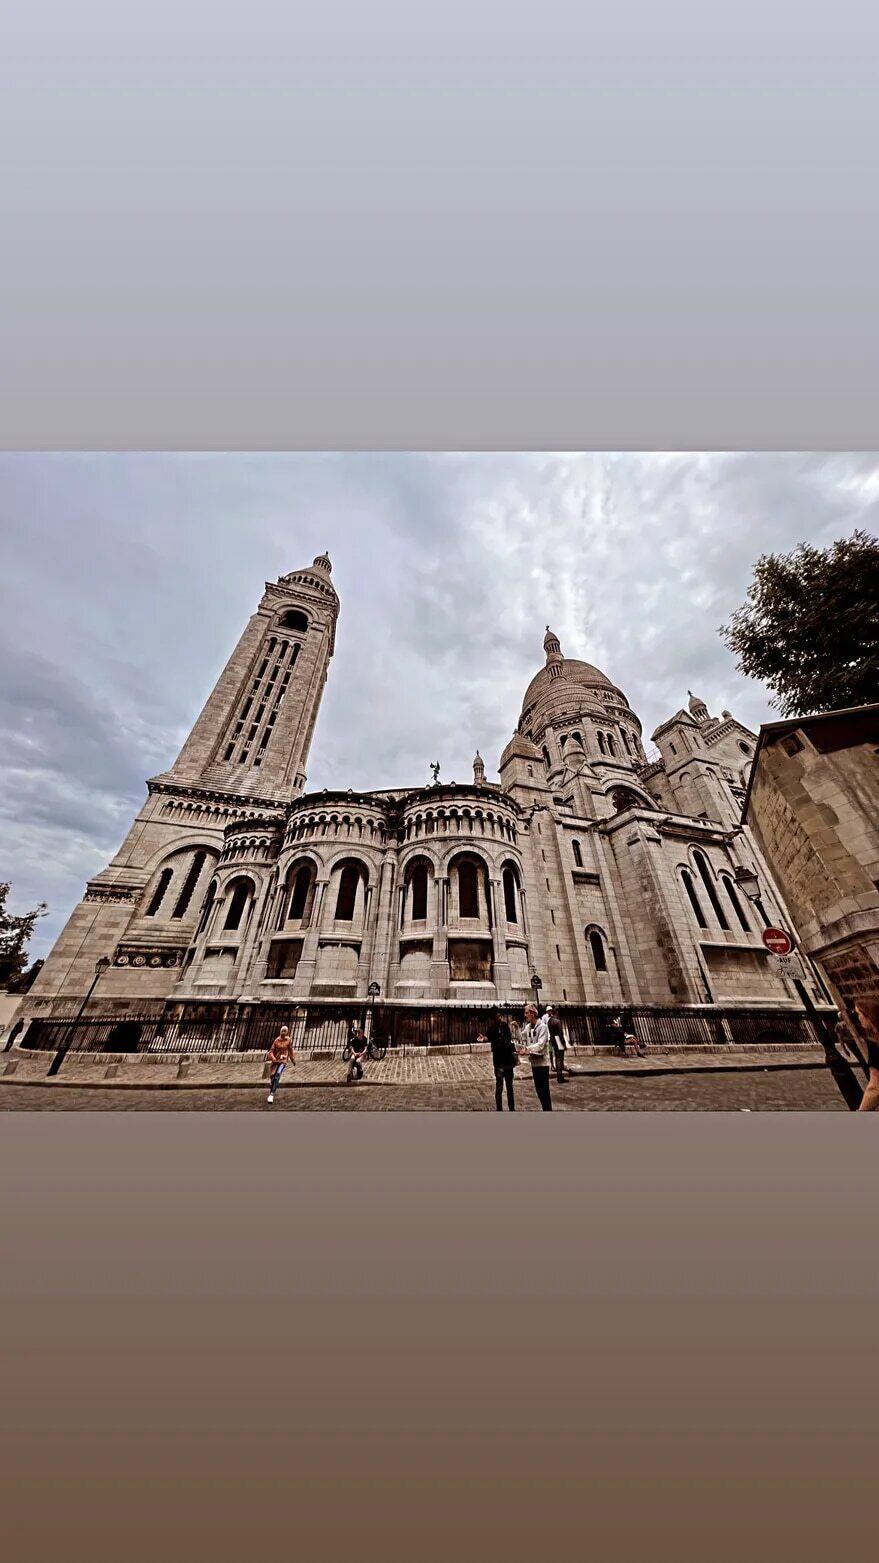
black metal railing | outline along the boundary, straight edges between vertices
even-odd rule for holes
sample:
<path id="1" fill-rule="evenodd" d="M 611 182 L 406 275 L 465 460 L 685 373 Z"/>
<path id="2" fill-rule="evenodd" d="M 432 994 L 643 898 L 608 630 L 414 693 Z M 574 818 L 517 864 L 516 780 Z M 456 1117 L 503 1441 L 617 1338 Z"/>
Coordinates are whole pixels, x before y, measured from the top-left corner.
<path id="1" fill-rule="evenodd" d="M 224 1004 L 175 1007 L 173 1014 L 70 1018 L 54 1017 L 32 1021 L 24 1033 L 23 1048 L 53 1052 L 67 1040 L 72 1053 L 200 1054 L 264 1052 L 282 1024 L 288 1025 L 296 1048 L 304 1055 L 341 1053 L 354 1020 L 363 1020 L 367 1011 L 362 1003 L 348 1002 L 335 1005 Z M 617 1015 L 648 1049 L 660 1050 L 741 1047 L 775 1048 L 814 1045 L 820 1041 L 816 1020 L 804 1011 L 762 1009 L 633 1007 L 560 1005 L 559 1009 L 567 1039 L 574 1048 L 605 1048 L 619 1041 L 621 1031 L 610 1024 Z M 410 1006 L 376 1005 L 373 1032 L 395 1050 L 472 1049 L 497 1011 L 491 1006 Z M 515 1025 L 522 1010 L 511 1006 L 509 1012 Z"/>

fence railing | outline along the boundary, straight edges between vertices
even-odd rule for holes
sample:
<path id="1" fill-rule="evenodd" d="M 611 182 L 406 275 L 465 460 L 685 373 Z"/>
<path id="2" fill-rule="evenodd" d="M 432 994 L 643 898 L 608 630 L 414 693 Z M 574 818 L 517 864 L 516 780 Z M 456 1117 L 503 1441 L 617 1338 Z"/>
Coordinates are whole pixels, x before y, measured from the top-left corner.
<path id="1" fill-rule="evenodd" d="M 282 1024 L 288 1025 L 296 1049 L 305 1055 L 341 1053 L 353 1022 L 364 1018 L 364 1005 L 349 1003 L 335 1006 L 218 1005 L 212 1014 L 204 1004 L 181 1014 L 70 1018 L 55 1017 L 31 1021 L 21 1043 L 27 1050 L 54 1051 L 64 1043 L 74 1052 L 202 1054 L 264 1052 Z M 561 1005 L 559 1009 L 567 1039 L 573 1047 L 603 1048 L 618 1042 L 621 1030 L 631 1030 L 648 1049 L 711 1048 L 738 1046 L 772 1048 L 815 1044 L 821 1040 L 815 1023 L 805 1011 L 708 1008 L 700 1009 Z M 497 1011 L 492 1006 L 427 1007 L 376 1005 L 372 1031 L 394 1050 L 422 1051 L 428 1048 L 472 1049 L 478 1035 L 486 1029 Z M 615 1016 L 622 1018 L 622 1028 L 611 1027 Z"/>

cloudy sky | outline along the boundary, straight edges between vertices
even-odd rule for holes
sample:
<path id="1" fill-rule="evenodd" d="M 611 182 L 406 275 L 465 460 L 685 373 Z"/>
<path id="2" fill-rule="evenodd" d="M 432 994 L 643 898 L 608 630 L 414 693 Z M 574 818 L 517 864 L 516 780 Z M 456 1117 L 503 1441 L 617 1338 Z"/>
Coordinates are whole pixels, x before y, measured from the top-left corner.
<path id="1" fill-rule="evenodd" d="M 716 630 L 745 594 L 756 556 L 807 540 L 823 544 L 860 526 L 879 532 L 879 457 L 834 455 L 508 454 L 0 455 L 0 879 L 12 881 L 15 910 L 45 899 L 51 906 L 31 950 L 44 955 L 91 876 L 108 862 L 144 797 L 144 780 L 172 761 L 267 581 L 329 550 L 342 606 L 336 650 L 309 765 L 310 787 L 421 784 L 437 759 L 444 779 L 465 780 L 477 745 L 493 777 L 501 749 L 514 728 L 527 682 L 543 663 L 543 627 L 550 621 L 566 654 L 595 662 L 625 690 L 648 734 L 696 690 L 716 713 L 727 707 L 753 726 L 774 716 L 765 689 L 740 677 Z"/>

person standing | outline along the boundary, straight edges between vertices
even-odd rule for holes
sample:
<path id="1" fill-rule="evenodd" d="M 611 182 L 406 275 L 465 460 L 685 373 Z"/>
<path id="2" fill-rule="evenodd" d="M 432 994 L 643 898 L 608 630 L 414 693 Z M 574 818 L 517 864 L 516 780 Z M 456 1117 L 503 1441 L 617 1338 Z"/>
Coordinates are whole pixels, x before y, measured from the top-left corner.
<path id="1" fill-rule="evenodd" d="M 533 1082 L 542 1111 L 552 1111 L 550 1083 L 551 1041 L 548 1023 L 545 1016 L 539 1017 L 536 1005 L 530 1004 L 525 1007 L 525 1021 L 524 1034 L 526 1050 L 531 1062 Z"/>
<path id="2" fill-rule="evenodd" d="M 508 1111 L 515 1111 L 514 1084 L 514 1072 L 518 1058 L 517 1050 L 513 1041 L 511 1031 L 502 1010 L 498 1009 L 485 1034 L 477 1038 L 478 1042 L 487 1040 L 490 1044 L 495 1077 L 495 1098 L 497 1111 L 503 1111 L 503 1093 L 506 1088 Z"/>
<path id="3" fill-rule="evenodd" d="M 558 1083 L 564 1083 L 567 1078 L 565 1067 L 566 1042 L 562 1023 L 557 1009 L 553 1006 L 548 1006 L 546 1016 L 551 1042 L 552 1058 Z"/>
<path id="4" fill-rule="evenodd" d="M 871 996 L 855 1000 L 855 1014 L 860 1025 L 866 1047 L 868 1074 L 868 1081 L 862 1097 L 858 1111 L 879 1111 L 879 996 Z"/>
<path id="5" fill-rule="evenodd" d="M 272 1042 L 268 1051 L 267 1056 L 270 1066 L 270 1088 L 267 1101 L 270 1105 L 273 1101 L 275 1092 L 279 1086 L 281 1078 L 288 1063 L 295 1063 L 292 1040 L 287 1026 L 282 1026 L 278 1035 Z"/>

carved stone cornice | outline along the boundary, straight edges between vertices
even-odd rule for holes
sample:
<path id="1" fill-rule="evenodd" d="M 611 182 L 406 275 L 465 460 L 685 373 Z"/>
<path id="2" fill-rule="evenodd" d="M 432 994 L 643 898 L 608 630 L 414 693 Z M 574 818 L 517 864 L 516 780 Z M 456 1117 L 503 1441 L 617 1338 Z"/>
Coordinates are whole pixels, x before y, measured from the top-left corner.
<path id="1" fill-rule="evenodd" d="M 131 967 L 137 969 L 180 968 L 187 949 L 186 945 L 175 947 L 132 944 L 119 944 L 116 949 L 113 960 L 114 967 Z"/>

